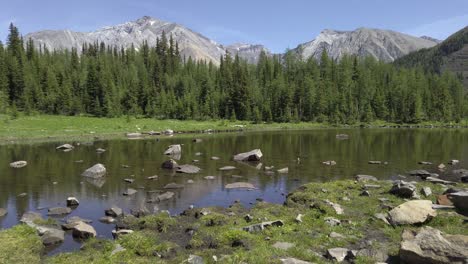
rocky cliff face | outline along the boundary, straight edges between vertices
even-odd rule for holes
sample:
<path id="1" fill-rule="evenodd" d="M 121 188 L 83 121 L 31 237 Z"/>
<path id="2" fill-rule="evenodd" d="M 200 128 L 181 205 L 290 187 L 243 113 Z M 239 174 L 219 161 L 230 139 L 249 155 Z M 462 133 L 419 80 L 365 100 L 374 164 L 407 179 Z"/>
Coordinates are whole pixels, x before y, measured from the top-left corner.
<path id="1" fill-rule="evenodd" d="M 314 40 L 299 45 L 294 51 L 305 59 L 312 57 L 319 59 L 324 49 L 328 52 L 329 56 L 334 58 L 339 59 L 346 54 L 351 54 L 361 56 L 359 57 L 372 56 L 383 61 L 390 62 L 409 53 L 424 48 L 434 47 L 438 43 L 428 39 L 416 37 L 393 31 L 376 29 L 360 28 L 353 31 L 349 31 L 323 30 Z"/>

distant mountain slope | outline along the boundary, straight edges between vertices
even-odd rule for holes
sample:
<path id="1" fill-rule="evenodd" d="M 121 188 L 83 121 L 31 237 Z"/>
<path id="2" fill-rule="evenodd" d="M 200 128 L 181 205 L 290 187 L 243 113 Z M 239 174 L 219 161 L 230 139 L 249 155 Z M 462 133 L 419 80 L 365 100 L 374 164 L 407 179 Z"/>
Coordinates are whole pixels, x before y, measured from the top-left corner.
<path id="1" fill-rule="evenodd" d="M 324 30 L 313 40 L 309 42 L 301 44 L 293 50 L 305 59 L 311 57 L 319 58 L 325 48 L 331 58 L 340 59 L 343 55 L 348 54 L 358 55 L 363 57 L 368 56 L 372 56 L 380 60 L 390 62 L 409 53 L 424 48 L 434 47 L 438 42 L 422 38 L 412 36 L 394 31 L 386 30 L 363 28 L 359 28 L 353 31 L 348 31 Z"/>
<path id="2" fill-rule="evenodd" d="M 79 48 L 85 43 L 105 42 L 108 45 L 129 48 L 132 44 L 137 48 L 146 40 L 149 45 L 155 45 L 157 37 L 161 38 L 163 30 L 169 38 L 171 34 L 176 42 L 177 40 L 182 55 L 188 58 L 190 56 L 196 60 L 206 60 L 218 64 L 220 56 L 223 56 L 227 49 L 232 55 L 237 54 L 241 57 L 252 63 L 256 63 L 261 51 L 269 52 L 263 45 L 239 44 L 231 45 L 225 47 L 206 37 L 185 27 L 175 23 L 166 22 L 149 16 L 145 16 L 137 20 L 113 26 L 106 27 L 90 32 L 76 32 L 68 30 L 47 30 L 30 33 L 25 36 L 26 39 L 32 38 L 37 45 L 44 45 L 51 50 L 55 50 L 71 49 L 72 47 Z"/>
<path id="3" fill-rule="evenodd" d="M 113 45 L 121 47 L 128 48 L 133 44 L 137 48 L 146 40 L 151 45 L 155 45 L 157 37 L 161 37 L 163 30 L 168 36 L 172 34 L 174 40 L 178 42 L 181 53 L 187 57 L 190 56 L 195 59 L 202 59 L 217 62 L 221 56 L 225 53 L 222 46 L 202 35 L 175 23 L 166 22 L 146 16 L 137 20 L 113 26 L 106 27 L 90 32 L 75 32 L 68 30 L 48 30 L 31 33 L 26 35 L 26 39 L 32 38 L 37 45 L 45 45 L 50 49 L 70 49 L 73 47 L 80 47 L 85 43 L 103 42 L 109 45 Z"/>
<path id="4" fill-rule="evenodd" d="M 397 65 L 408 67 L 413 67 L 418 66 L 423 68 L 428 71 L 439 73 L 448 70 L 452 71 L 462 76 L 464 85 L 468 90 L 468 26 L 467 26 L 449 37 L 438 45 L 429 49 L 424 49 L 414 52 L 395 61 L 396 66 Z"/>
<path id="5" fill-rule="evenodd" d="M 247 60 L 248 63 L 257 63 L 259 59 L 259 57 L 262 51 L 266 53 L 268 56 L 272 56 L 269 50 L 262 45 L 257 45 L 241 43 L 234 43 L 236 44 L 229 45 L 225 47 L 228 52 L 233 56 L 237 54 L 238 54 L 240 58 Z"/>

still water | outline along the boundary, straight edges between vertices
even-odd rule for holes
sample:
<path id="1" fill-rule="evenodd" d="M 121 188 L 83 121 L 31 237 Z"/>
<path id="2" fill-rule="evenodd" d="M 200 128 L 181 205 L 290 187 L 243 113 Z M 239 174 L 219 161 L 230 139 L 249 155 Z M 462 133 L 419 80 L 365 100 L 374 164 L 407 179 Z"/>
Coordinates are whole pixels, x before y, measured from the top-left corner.
<path id="1" fill-rule="evenodd" d="M 80 202 L 78 208 L 65 218 L 75 215 L 92 220 L 99 237 L 111 238 L 112 225 L 100 223 L 98 219 L 104 215 L 104 210 L 113 205 L 123 208 L 126 212 L 147 199 L 147 192 L 160 190 L 168 183 L 184 184 L 184 189 L 170 190 L 176 194 L 171 200 L 146 204 L 149 210 L 168 210 L 172 214 L 178 214 L 191 205 L 196 207 L 213 206 L 227 206 L 237 199 L 246 206 L 251 206 L 259 197 L 267 202 L 282 203 L 286 194 L 304 183 L 316 181 L 329 181 L 339 179 L 351 179 L 357 174 L 370 174 L 382 179 L 390 179 L 409 170 L 421 168 L 440 173 L 442 178 L 450 178 L 451 167 L 443 174 L 436 169 L 437 165 L 452 159 L 460 160 L 459 168 L 468 167 L 468 130 L 440 129 L 318 129 L 312 130 L 233 133 L 166 137 L 160 136 L 138 140 L 113 140 L 82 143 L 70 152 L 55 150 L 62 143 L 77 143 L 73 142 L 62 142 L 27 145 L 0 145 L 0 207 L 8 210 L 8 214 L 0 219 L 0 228 L 7 228 L 17 224 L 22 214 L 28 211 L 39 211 L 46 217 L 48 207 L 66 206 L 66 197 L 75 196 Z M 161 163 L 169 158 L 162 153 L 170 144 L 182 144 L 182 155 L 179 164 L 194 164 L 202 169 L 200 173 L 192 175 L 176 173 L 161 168 Z M 273 166 L 277 169 L 289 167 L 288 175 L 270 175 L 250 164 L 232 162 L 232 155 L 248 151 L 259 148 L 263 151 L 262 166 Z M 101 182 L 93 182 L 79 174 L 96 163 L 103 163 L 107 169 L 107 174 Z M 81 245 L 68 234 L 64 243 L 50 250 L 48 254 L 77 249 Z M 225 184 L 239 181 L 248 182 L 256 186 L 258 190 L 228 190 L 224 188 Z M 9 168 L 9 162 L 25 159 L 29 165 L 20 169 Z M 127 197 L 121 194 L 129 187 L 139 190 L 137 194 Z M 386 165 L 372 165 L 367 163 L 371 160 L 386 161 Z M 235 165 L 236 170 L 223 172 L 218 168 Z M 347 133 L 350 139 L 343 140 L 337 139 L 336 134 Z M 336 166 L 326 166 L 321 163 L 328 160 L 336 161 Z M 419 165 L 418 161 L 432 161 L 434 165 L 427 166 Z M 202 138 L 201 144 L 193 142 L 193 138 Z M 133 178 L 134 182 L 130 184 L 125 182 L 125 178 Z M 96 153 L 97 148 L 107 149 L 104 153 Z M 206 180 L 204 176 L 215 176 L 215 180 Z M 154 175 L 160 176 L 155 180 L 145 179 Z M 28 194 L 21 198 L 20 193 Z M 212 161 L 213 156 L 220 158 Z M 186 182 L 193 179 L 193 183 Z"/>

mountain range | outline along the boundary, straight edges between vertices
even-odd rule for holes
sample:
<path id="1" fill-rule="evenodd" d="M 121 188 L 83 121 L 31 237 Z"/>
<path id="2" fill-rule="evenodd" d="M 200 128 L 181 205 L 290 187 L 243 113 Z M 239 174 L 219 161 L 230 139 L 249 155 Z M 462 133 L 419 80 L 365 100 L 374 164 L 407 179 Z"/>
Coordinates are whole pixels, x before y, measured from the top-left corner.
<path id="1" fill-rule="evenodd" d="M 112 26 L 105 27 L 91 32 L 76 32 L 69 30 L 45 30 L 27 34 L 25 38 L 34 40 L 35 44 L 47 47 L 50 50 L 59 50 L 75 48 L 79 49 L 85 43 L 103 42 L 108 45 L 128 48 L 133 44 L 137 49 L 145 40 L 150 45 L 155 45 L 158 37 L 160 38 L 163 32 L 173 37 L 178 43 L 181 54 L 187 58 L 191 57 L 197 60 L 205 60 L 218 64 L 220 56 L 224 56 L 228 52 L 233 55 L 237 54 L 250 63 L 256 63 L 261 53 L 265 52 L 268 56 L 272 54 L 264 45 L 240 43 L 225 46 L 216 42 L 205 36 L 179 24 L 160 20 L 149 16 L 145 16 L 136 20 Z M 318 58 L 325 48 L 332 58 L 340 59 L 344 54 L 354 54 L 360 56 L 373 56 L 380 60 L 390 62 L 411 52 L 437 45 L 438 41 L 429 37 L 416 37 L 394 31 L 377 29 L 359 28 L 353 31 L 323 30 L 314 40 L 299 45 L 292 51 L 306 59 L 312 56 Z"/>

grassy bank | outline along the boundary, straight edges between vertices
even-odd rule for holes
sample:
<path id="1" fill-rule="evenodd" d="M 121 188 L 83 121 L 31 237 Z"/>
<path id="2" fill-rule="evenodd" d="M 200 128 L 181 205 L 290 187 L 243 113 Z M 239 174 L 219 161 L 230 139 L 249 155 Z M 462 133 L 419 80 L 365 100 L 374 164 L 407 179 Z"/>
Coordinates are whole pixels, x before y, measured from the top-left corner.
<path id="1" fill-rule="evenodd" d="M 47 141 L 56 141 L 64 139 L 77 140 L 93 138 L 98 137 L 102 139 L 123 138 L 125 133 L 136 132 L 162 131 L 166 129 L 171 129 L 177 132 L 185 132 L 198 133 L 210 129 L 215 131 L 256 130 L 301 129 L 306 129 L 336 127 L 358 127 L 362 126 L 377 127 L 385 126 L 394 127 L 404 126 L 413 127 L 416 125 L 403 125 L 378 121 L 368 124 L 355 124 L 351 126 L 322 123 L 305 122 L 293 123 L 270 123 L 254 124 L 250 122 L 219 120 L 215 121 L 173 120 L 159 120 L 148 118 L 129 118 L 125 117 L 115 118 L 101 118 L 78 116 L 63 116 L 37 115 L 27 116 L 20 114 L 16 119 L 6 115 L 0 115 L 0 144 L 11 143 L 23 143 Z M 468 122 L 463 122 L 460 124 L 449 124 L 434 122 L 426 122 L 417 125 L 423 127 L 426 126 L 467 126 Z"/>
<path id="2" fill-rule="evenodd" d="M 102 240 L 94 239 L 87 241 L 80 251 L 60 254 L 50 257 L 42 257 L 43 263 L 185 263 L 191 254 L 202 257 L 206 263 L 215 263 L 213 256 L 221 263 L 281 263 L 282 258 L 294 258 L 315 263 L 326 263 L 330 261 L 323 256 L 328 248 L 343 247 L 354 250 L 362 250 L 355 263 L 374 263 L 387 255 L 397 259 L 403 228 L 418 229 L 420 226 L 403 226 L 393 227 L 374 217 L 375 213 L 385 213 L 390 209 L 406 201 L 388 193 L 391 183 L 385 181 L 377 182 L 380 188 L 370 190 L 370 196 L 360 196 L 365 184 L 348 180 L 324 183 L 309 183 L 288 196 L 284 205 L 259 202 L 251 209 L 246 209 L 236 202 L 228 208 L 199 208 L 187 210 L 180 216 L 171 217 L 165 213 L 161 213 L 140 218 L 126 216 L 120 225 L 135 231 L 131 234 L 122 236 L 116 240 Z M 31 264 L 41 256 L 37 248 L 38 236 L 31 236 L 31 230 L 26 227 L 16 227 L 12 229 L 0 232 L 1 262 L 5 256 L 16 264 L 24 260 Z M 468 235 L 464 217 L 450 210 L 441 210 L 437 216 L 424 225 L 431 226 L 449 234 Z M 284 225 L 279 227 L 270 227 L 258 232 L 248 232 L 241 229 L 258 222 L 282 220 Z M 433 194 L 422 199 L 436 201 L 436 195 L 443 192 L 443 186 L 422 182 L 417 184 L 418 190 L 425 186 L 431 187 Z M 344 214 L 338 214 L 325 200 L 340 204 L 344 210 Z M 325 220 L 329 216 L 341 221 L 340 225 L 334 226 L 328 225 Z M 277 242 L 289 242 L 289 248 L 277 247 Z M 111 253 L 120 244 L 126 250 L 116 253 Z M 298 214 L 303 214 L 302 222 L 295 221 Z M 458 184 L 462 188 L 467 188 L 468 184 Z"/>

